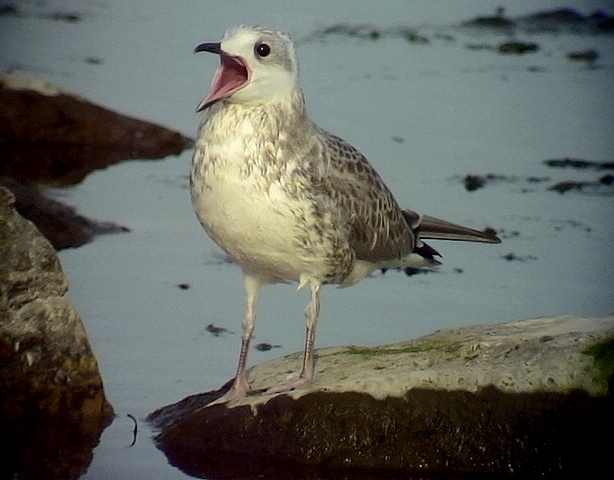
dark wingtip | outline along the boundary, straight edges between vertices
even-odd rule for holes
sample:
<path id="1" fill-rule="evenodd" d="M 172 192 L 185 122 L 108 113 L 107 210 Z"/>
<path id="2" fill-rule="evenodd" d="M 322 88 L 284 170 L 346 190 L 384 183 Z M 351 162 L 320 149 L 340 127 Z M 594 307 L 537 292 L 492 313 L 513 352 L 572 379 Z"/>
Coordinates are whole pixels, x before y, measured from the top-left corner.
<path id="1" fill-rule="evenodd" d="M 496 235 L 496 230 L 490 227 L 485 228 L 482 233 L 488 237 L 488 241 L 491 243 L 500 243 L 502 242 L 500 238 Z"/>

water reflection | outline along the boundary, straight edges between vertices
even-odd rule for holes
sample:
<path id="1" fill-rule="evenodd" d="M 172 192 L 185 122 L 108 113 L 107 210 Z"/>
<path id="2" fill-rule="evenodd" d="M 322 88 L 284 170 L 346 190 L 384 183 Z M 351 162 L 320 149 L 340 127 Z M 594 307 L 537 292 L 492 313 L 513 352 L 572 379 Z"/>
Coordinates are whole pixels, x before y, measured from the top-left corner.
<path id="1" fill-rule="evenodd" d="M 10 189 L 16 195 L 16 208 L 20 214 L 32 221 L 51 242 L 57 250 L 80 246 L 92 240 L 95 235 L 130 231 L 127 227 L 108 222 L 95 221 L 77 214 L 75 209 L 56 200 L 47 198 L 41 186 L 67 187 L 81 183 L 91 172 L 130 159 L 160 159 L 172 154 L 177 155 L 190 146 L 192 141 L 177 132 L 155 124 L 122 115 L 60 90 L 35 78 L 14 73 L 0 77 L 0 102 L 3 106 L 0 112 L 0 184 Z M 36 110 L 36 117 L 30 114 Z"/>
<path id="2" fill-rule="evenodd" d="M 93 450 L 99 442 L 102 431 L 110 424 L 113 417 L 112 407 L 106 402 L 102 389 L 94 391 L 66 392 L 53 391 L 36 396 L 31 393 L 19 395 L 14 392 L 2 392 L 2 412 L 0 416 L 0 436 L 4 459 L 0 464 L 0 478 L 25 479 L 74 479 L 84 474 L 93 458 Z M 55 414 L 44 408 L 40 409 L 42 404 L 58 408 Z"/>

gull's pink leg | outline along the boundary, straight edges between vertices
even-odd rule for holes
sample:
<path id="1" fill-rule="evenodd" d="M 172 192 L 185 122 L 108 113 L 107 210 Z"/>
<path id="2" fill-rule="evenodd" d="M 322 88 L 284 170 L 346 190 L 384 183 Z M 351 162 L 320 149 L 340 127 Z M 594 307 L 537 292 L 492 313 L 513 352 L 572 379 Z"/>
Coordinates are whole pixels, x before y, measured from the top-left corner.
<path id="1" fill-rule="evenodd" d="M 245 315 L 242 326 L 243 328 L 242 341 L 237 372 L 232 386 L 228 392 L 218 399 L 208 404 L 209 405 L 221 404 L 244 397 L 250 389 L 247 379 L 247 373 L 246 366 L 249 348 L 255 325 L 256 315 L 256 306 L 259 295 L 261 285 L 261 281 L 256 277 L 245 274 L 244 279 L 246 294 L 246 308 Z"/>
<path id="2" fill-rule="evenodd" d="M 302 369 L 298 379 L 290 384 L 273 387 L 267 390 L 267 393 L 282 393 L 309 385 L 313 379 L 314 369 L 314 354 L 315 336 L 316 328 L 319 316 L 320 306 L 319 292 L 320 284 L 311 284 L 311 300 L 306 310 L 306 335 Z"/>

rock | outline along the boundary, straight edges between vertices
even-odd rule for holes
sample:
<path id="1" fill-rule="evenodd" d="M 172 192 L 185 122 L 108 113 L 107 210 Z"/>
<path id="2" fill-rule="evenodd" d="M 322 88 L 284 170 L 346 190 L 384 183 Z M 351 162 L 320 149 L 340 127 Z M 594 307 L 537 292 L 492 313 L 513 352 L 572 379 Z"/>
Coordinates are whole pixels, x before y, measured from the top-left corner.
<path id="1" fill-rule="evenodd" d="M 529 42 L 511 41 L 509 42 L 504 42 L 499 45 L 497 51 L 502 54 L 515 54 L 522 55 L 522 54 L 535 52 L 539 50 L 539 46 L 533 42 Z"/>
<path id="2" fill-rule="evenodd" d="M 219 391 L 193 396 L 151 414 L 149 419 L 160 432 L 155 441 L 173 464 L 191 475 L 221 478 L 262 475 L 267 478 L 321 478 L 333 469 L 338 475 L 375 478 L 404 478 L 410 475 L 543 475 L 575 472 L 588 473 L 609 471 L 610 446 L 603 440 L 614 428 L 614 317 L 598 318 L 557 317 L 441 331 L 410 342 L 378 347 L 338 347 L 319 350 L 315 380 L 311 388 L 275 396 L 264 394 L 260 390 L 288 381 L 287 375 L 300 367 L 299 353 L 254 367 L 250 375 L 254 394 L 228 406 L 203 407 L 222 393 L 229 383 Z"/>
<path id="3" fill-rule="evenodd" d="M 504 11 L 500 8 L 494 15 L 486 16 L 479 16 L 461 23 L 462 27 L 481 30 L 488 30 L 508 35 L 513 35 L 520 32 L 537 33 L 551 33 L 555 32 L 581 34 L 611 34 L 614 30 L 614 16 L 604 11 L 598 10 L 589 15 L 585 15 L 572 8 L 558 8 L 544 10 L 512 18 L 504 17 Z"/>
<path id="4" fill-rule="evenodd" d="M 500 255 L 500 258 L 502 258 L 508 261 L 515 261 L 524 262 L 533 260 L 537 260 L 537 256 L 531 255 L 520 256 L 512 252 L 511 252 L 504 255 Z"/>
<path id="5" fill-rule="evenodd" d="M 583 61 L 592 64 L 599 58 L 599 53 L 594 49 L 589 49 L 587 50 L 571 52 L 567 53 L 566 56 L 569 60 L 576 61 Z"/>
<path id="6" fill-rule="evenodd" d="M 430 39 L 413 28 L 405 26 L 382 28 L 369 24 L 363 24 L 337 23 L 317 29 L 304 39 L 305 41 L 322 40 L 334 36 L 358 38 L 362 40 L 367 40 L 376 41 L 385 38 L 401 38 L 410 43 L 421 44 L 428 44 Z"/>
<path id="7" fill-rule="evenodd" d="M 581 34 L 611 33 L 613 16 L 603 11 L 596 11 L 590 15 L 586 16 L 577 10 L 570 8 L 559 8 L 556 9 L 540 11 L 519 17 L 517 21 L 526 31 L 543 33 L 552 32 L 565 32 Z"/>
<path id="8" fill-rule="evenodd" d="M 614 175 L 610 174 L 607 174 L 599 178 L 599 183 L 610 186 L 614 185 Z"/>
<path id="9" fill-rule="evenodd" d="M 613 183 L 611 180 L 611 175 L 605 175 L 594 181 L 562 181 L 555 184 L 548 188 L 549 191 L 554 191 L 560 194 L 564 194 L 570 192 L 577 192 L 583 194 L 591 195 L 610 196 L 614 195 Z"/>
<path id="10" fill-rule="evenodd" d="M 129 232 L 130 228 L 111 222 L 93 220 L 77 213 L 76 209 L 59 201 L 46 196 L 43 189 L 37 185 L 24 184 L 14 179 L 6 177 L 0 177 L 0 186 L 6 187 L 13 192 L 16 198 L 15 203 L 15 208 L 20 215 L 33 222 L 39 230 L 51 243 L 56 250 L 79 247 L 93 240 L 96 235 Z"/>
<path id="11" fill-rule="evenodd" d="M 559 159 L 549 159 L 542 162 L 546 166 L 554 168 L 569 168 L 582 170 L 586 170 L 590 169 L 599 170 L 607 169 L 614 170 L 614 161 L 606 161 L 602 162 L 573 158 L 563 158 Z"/>
<path id="12" fill-rule="evenodd" d="M 563 194 L 570 192 L 575 192 L 583 194 L 593 195 L 610 196 L 614 195 L 614 176 L 611 174 L 606 174 L 601 176 L 594 181 L 561 181 L 549 187 L 548 190 L 557 192 Z M 563 158 L 559 159 L 554 159 L 544 160 L 543 164 L 552 168 L 559 168 L 564 169 L 569 168 L 577 170 L 614 170 L 614 162 L 610 161 L 593 161 L 574 158 Z"/>
<path id="13" fill-rule="evenodd" d="M 464 184 L 467 191 L 474 191 L 481 188 L 486 184 L 486 179 L 483 177 L 485 176 L 468 174 L 463 179 Z"/>
<path id="14" fill-rule="evenodd" d="M 81 21 L 82 17 L 80 13 L 58 11 L 44 12 L 39 11 L 41 7 L 46 7 L 45 4 L 36 5 L 36 11 L 32 11 L 24 10 L 15 4 L 9 3 L 7 4 L 0 5 L 0 15 L 19 17 L 29 17 L 55 21 L 61 21 L 71 23 L 76 23 Z"/>
<path id="15" fill-rule="evenodd" d="M 102 431 L 112 418 L 112 408 L 105 398 L 96 360 L 92 352 L 80 318 L 65 294 L 68 288 L 68 283 L 54 249 L 32 224 L 17 214 L 13 207 L 15 198 L 7 188 L 0 187 L 0 438 L 3 442 L 2 450 L 4 459 L 0 466 L 0 478 L 75 478 L 84 473 L 92 457 L 92 449 L 97 444 Z"/>
<path id="16" fill-rule="evenodd" d="M 158 159 L 173 154 L 177 155 L 192 145 L 192 141 L 179 133 L 158 125 L 116 113 L 40 80 L 15 73 L 0 77 L 0 155 L 3 159 L 0 169 L 0 176 L 12 177 L 27 183 L 38 182 L 68 185 L 79 183 L 90 172 L 127 159 Z"/>
<path id="17" fill-rule="evenodd" d="M 503 7 L 499 7 L 494 15 L 479 16 L 467 21 L 462 22 L 460 26 L 464 27 L 475 28 L 490 29 L 506 33 L 512 32 L 516 25 L 514 21 L 505 17 L 505 12 Z"/>
<path id="18" fill-rule="evenodd" d="M 77 214 L 75 209 L 60 202 L 46 197 L 40 185 L 52 184 L 57 187 L 78 184 L 91 172 L 127 159 L 158 159 L 172 154 L 177 155 L 192 145 L 192 140 L 164 127 L 116 113 L 38 79 L 16 73 L 0 76 L 0 159 L 0 184 L 11 189 L 17 198 L 15 206 L 19 213 L 33 222 L 57 249 L 81 246 L 90 241 L 98 234 L 126 232 L 129 228 L 110 222 L 95 221 Z"/>
<path id="19" fill-rule="evenodd" d="M 545 182 L 551 179 L 548 177 L 541 177 L 533 176 L 521 177 L 513 175 L 505 175 L 490 173 L 486 174 L 468 174 L 461 178 L 457 177 L 462 181 L 467 191 L 474 191 L 483 188 L 488 184 L 501 183 L 517 183 L 535 184 Z"/>

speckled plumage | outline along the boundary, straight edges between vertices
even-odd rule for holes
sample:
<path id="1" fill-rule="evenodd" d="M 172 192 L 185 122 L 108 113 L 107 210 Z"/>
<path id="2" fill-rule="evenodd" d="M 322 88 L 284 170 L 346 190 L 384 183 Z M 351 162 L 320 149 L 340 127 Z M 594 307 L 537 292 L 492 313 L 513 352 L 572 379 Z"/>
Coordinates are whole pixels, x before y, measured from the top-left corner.
<path id="1" fill-rule="evenodd" d="M 494 242 L 497 237 L 434 219 L 432 232 L 420 214 L 401 209 L 381 178 L 363 155 L 348 143 L 320 128 L 308 118 L 298 76 L 298 68 L 292 43 L 287 35 L 260 27 L 241 26 L 229 31 L 219 44 L 202 44 L 196 49 L 220 54 L 221 62 L 210 93 L 198 108 L 205 110 L 195 147 L 190 178 L 192 201 L 199 220 L 207 232 L 243 269 L 248 299 L 239 367 L 233 388 L 221 401 L 226 401 L 242 396 L 248 390 L 245 362 L 255 320 L 255 306 L 261 284 L 281 282 L 296 282 L 311 289 L 312 299 L 307 311 L 308 323 L 303 371 L 293 388 L 309 382 L 313 374 L 313 346 L 318 315 L 320 285 L 330 283 L 346 286 L 360 281 L 377 268 L 398 267 L 422 267 L 435 265 L 437 252 L 422 243 L 418 233 L 426 238 L 440 238 L 439 231 L 453 232 L 448 238 Z"/>
<path id="2" fill-rule="evenodd" d="M 260 237 L 266 244 L 282 237 L 287 251 L 283 255 L 294 258 L 305 257 L 314 267 L 310 270 L 290 272 L 274 271 L 279 262 L 278 258 L 272 258 L 273 264 L 265 266 L 266 260 L 253 253 L 245 259 L 247 246 L 223 233 L 216 221 L 229 205 L 209 206 L 196 209 L 200 221 L 214 240 L 242 265 L 251 270 L 266 270 L 270 281 L 299 281 L 302 273 L 321 283 L 355 283 L 371 272 L 366 270 L 347 282 L 357 259 L 374 264 L 371 271 L 379 266 L 410 266 L 402 259 L 411 253 L 416 243 L 414 234 L 394 198 L 380 177 L 363 155 L 345 141 L 319 128 L 306 117 L 301 98 L 297 109 L 283 111 L 277 106 L 260 106 L 247 109 L 238 105 L 215 106 L 201 126 L 195 150 L 191 179 L 193 202 L 198 205 L 220 188 L 232 174 L 253 186 L 249 193 L 251 201 L 264 202 L 270 211 L 269 240 Z M 260 250 L 263 245 L 247 235 L 240 237 Z M 278 220 L 282 226 L 287 219 L 294 225 L 292 229 L 275 229 Z M 245 220 L 232 227 L 243 228 L 249 222 Z M 254 257 L 263 264 L 252 265 Z M 271 192 L 287 197 L 281 199 Z"/>

